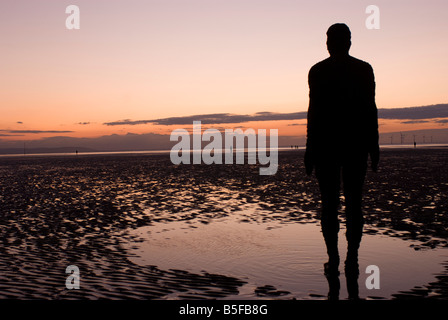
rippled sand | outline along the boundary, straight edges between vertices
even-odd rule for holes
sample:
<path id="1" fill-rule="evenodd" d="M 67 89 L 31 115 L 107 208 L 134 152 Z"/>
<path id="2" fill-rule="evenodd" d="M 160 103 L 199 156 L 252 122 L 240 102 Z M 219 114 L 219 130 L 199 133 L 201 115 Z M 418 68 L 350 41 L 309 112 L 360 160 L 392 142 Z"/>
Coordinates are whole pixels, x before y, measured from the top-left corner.
<path id="1" fill-rule="evenodd" d="M 225 298 L 240 294 L 247 281 L 229 273 L 214 273 L 207 270 L 207 265 L 196 272 L 167 266 L 137 264 L 134 259 L 135 252 L 125 244 L 146 241 L 132 231 L 140 227 L 191 221 L 198 227 L 248 208 L 257 208 L 240 214 L 240 223 L 317 223 L 319 218 L 319 196 L 316 180 L 305 176 L 301 151 L 280 152 L 280 168 L 275 176 L 260 176 L 256 165 L 172 165 L 167 155 L 133 155 L 5 158 L 0 159 L 0 298 L 75 299 L 110 299 Z M 381 168 L 377 174 L 368 173 L 365 196 L 366 234 L 402 238 L 416 251 L 447 247 L 447 230 L 448 182 L 447 163 L 448 150 L 385 150 L 382 155 Z M 396 294 L 395 297 L 447 297 L 447 268 L 441 264 L 439 274 L 435 281 Z M 81 273 L 81 290 L 67 290 L 65 286 L 67 265 L 77 265 Z M 264 283 L 243 295 L 254 299 L 261 296 L 281 297 L 281 291 L 271 287 L 273 283 Z M 321 273 L 320 264 L 315 271 Z"/>

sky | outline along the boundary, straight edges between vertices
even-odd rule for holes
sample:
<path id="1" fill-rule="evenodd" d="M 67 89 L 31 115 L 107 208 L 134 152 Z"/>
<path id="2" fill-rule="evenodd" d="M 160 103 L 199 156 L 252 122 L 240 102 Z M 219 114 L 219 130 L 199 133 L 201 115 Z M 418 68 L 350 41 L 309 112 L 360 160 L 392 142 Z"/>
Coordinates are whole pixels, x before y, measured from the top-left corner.
<path id="1" fill-rule="evenodd" d="M 374 70 L 377 87 L 376 100 L 379 109 L 395 109 L 447 104 L 448 60 L 448 2 L 444 0 L 331 1 L 269 0 L 98 0 L 69 0 L 8 1 L 0 0 L 1 77 L 0 106 L 0 140 L 4 142 L 38 140 L 60 136 L 82 138 L 94 138 L 115 134 L 166 134 L 187 124 L 168 125 L 144 120 L 152 120 L 215 114 L 243 115 L 250 116 L 262 112 L 285 114 L 306 112 L 308 105 L 307 73 L 313 64 L 328 57 L 325 42 L 327 29 L 332 23 L 343 22 L 350 27 L 352 34 L 351 55 L 370 63 Z M 279 128 L 279 135 L 298 136 L 305 134 L 306 120 L 296 119 L 277 120 L 273 118 L 232 124 L 215 123 L 215 127 L 243 127 Z M 433 121 L 418 119 L 380 119 L 380 132 L 446 128 L 448 124 L 439 114 Z M 70 5 L 78 5 L 80 12 L 80 30 L 66 28 L 66 7 Z M 373 4 L 380 9 L 380 28 L 371 30 L 366 27 L 366 7 Z"/>

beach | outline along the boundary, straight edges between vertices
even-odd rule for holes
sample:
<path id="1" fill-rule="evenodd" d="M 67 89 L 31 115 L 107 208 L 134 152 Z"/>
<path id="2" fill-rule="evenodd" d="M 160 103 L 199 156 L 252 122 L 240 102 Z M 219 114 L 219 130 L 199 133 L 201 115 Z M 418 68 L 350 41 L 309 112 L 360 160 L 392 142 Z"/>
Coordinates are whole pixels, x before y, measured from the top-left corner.
<path id="1" fill-rule="evenodd" d="M 172 164 L 168 154 L 137 154 L 0 157 L 0 299 L 11 299 L 326 299 L 328 288 L 323 272 L 325 250 L 320 228 L 320 194 L 315 176 L 306 177 L 302 150 L 279 151 L 279 168 L 274 176 L 260 176 L 258 165 L 202 165 Z M 360 294 L 367 299 L 448 299 L 448 148 L 419 148 L 414 149 L 382 149 L 378 173 L 368 172 L 365 185 L 363 209 L 365 216 L 364 238 L 360 250 Z M 371 264 L 384 266 L 382 292 L 369 291 L 364 288 L 365 266 Z M 76 265 L 80 271 L 80 290 L 66 289 L 66 267 Z M 405 274 L 401 280 L 396 279 L 410 265 L 419 266 L 415 273 Z M 340 245 L 344 248 L 343 227 L 340 233 Z M 340 219 L 344 227 L 343 200 Z"/>

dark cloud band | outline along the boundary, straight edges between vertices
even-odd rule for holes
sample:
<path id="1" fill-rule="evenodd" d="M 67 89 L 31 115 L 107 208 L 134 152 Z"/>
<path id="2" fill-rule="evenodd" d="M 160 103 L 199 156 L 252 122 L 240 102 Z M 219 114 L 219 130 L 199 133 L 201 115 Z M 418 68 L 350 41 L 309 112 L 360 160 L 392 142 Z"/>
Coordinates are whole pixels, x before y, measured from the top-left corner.
<path id="1" fill-rule="evenodd" d="M 48 133 L 71 133 L 75 131 L 68 131 L 50 130 L 0 130 L 0 131 L 5 132 L 12 133 L 27 134 L 31 134 Z"/>
<path id="2" fill-rule="evenodd" d="M 194 121 L 200 121 L 204 124 L 242 123 L 252 121 L 267 121 L 290 120 L 302 120 L 307 118 L 307 112 L 282 113 L 268 112 L 259 112 L 252 115 L 241 115 L 225 113 L 207 114 L 197 115 L 191 116 L 175 117 L 147 120 L 132 120 L 128 119 L 117 121 L 104 123 L 104 125 L 112 126 L 125 125 L 138 125 L 145 124 L 168 125 L 185 125 L 190 124 Z M 403 108 L 383 109 L 379 109 L 378 113 L 379 119 L 404 120 L 417 120 L 439 118 L 444 118 L 448 117 L 448 104 L 440 104 L 436 105 Z"/>

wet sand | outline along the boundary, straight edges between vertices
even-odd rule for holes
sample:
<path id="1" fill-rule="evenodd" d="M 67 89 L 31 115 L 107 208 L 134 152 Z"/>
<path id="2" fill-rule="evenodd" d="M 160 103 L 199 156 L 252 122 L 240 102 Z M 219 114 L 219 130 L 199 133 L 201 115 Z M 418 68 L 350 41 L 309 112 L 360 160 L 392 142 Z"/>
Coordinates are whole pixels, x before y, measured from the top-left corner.
<path id="1" fill-rule="evenodd" d="M 137 263 L 139 245 L 148 240 L 134 233 L 138 228 L 168 226 L 174 223 L 189 223 L 197 229 L 237 213 L 240 224 L 319 224 L 319 194 L 315 177 L 306 177 L 303 165 L 303 151 L 294 150 L 279 153 L 279 170 L 275 176 L 259 176 L 258 165 L 172 165 L 168 155 L 101 155 L 89 156 L 0 158 L 0 298 L 41 299 L 220 299 L 242 296 L 249 299 L 280 298 L 291 299 L 274 281 L 259 283 L 247 293 L 248 281 L 236 273 L 209 271 L 206 263 L 197 271 L 176 266 Z M 417 149 L 413 150 L 383 150 L 379 173 L 367 173 L 364 207 L 366 221 L 365 232 L 370 236 L 397 238 L 409 242 L 410 252 L 436 250 L 447 247 L 448 205 L 448 149 Z M 440 264 L 440 270 L 432 282 L 418 283 L 406 289 L 398 288 L 392 298 L 433 298 L 446 299 L 448 295 L 448 264 Z M 65 286 L 67 265 L 78 265 L 81 275 L 81 290 L 67 290 Z M 316 274 L 323 277 L 322 262 L 315 267 Z M 321 293 L 314 295 L 308 293 L 307 298 L 323 298 Z"/>

